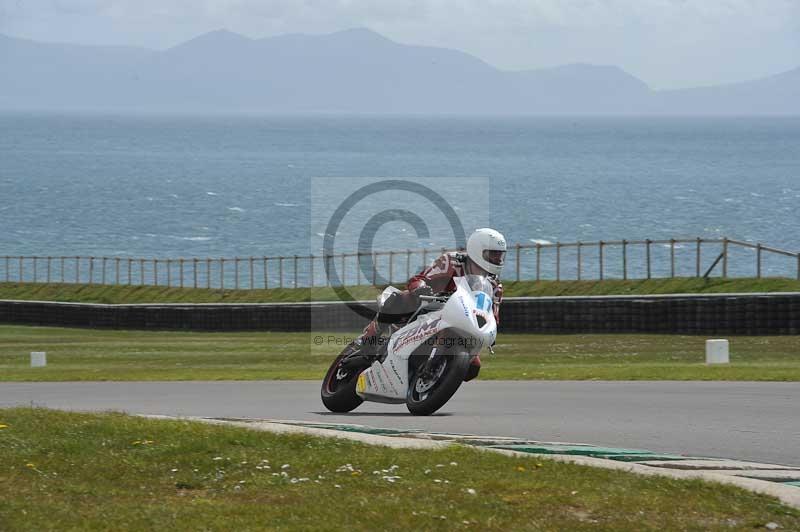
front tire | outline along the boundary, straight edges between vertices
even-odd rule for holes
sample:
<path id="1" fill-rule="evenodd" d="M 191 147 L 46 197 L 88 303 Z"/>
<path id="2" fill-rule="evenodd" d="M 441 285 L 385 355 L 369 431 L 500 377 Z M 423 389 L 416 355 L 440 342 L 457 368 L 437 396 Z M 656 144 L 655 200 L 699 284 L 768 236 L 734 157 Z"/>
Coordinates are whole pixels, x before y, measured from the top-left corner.
<path id="1" fill-rule="evenodd" d="M 442 407 L 455 393 L 463 382 L 469 368 L 471 358 L 468 353 L 455 353 L 438 356 L 438 360 L 434 359 L 437 365 L 426 372 L 420 370 L 416 371 L 409 384 L 409 390 L 406 402 L 409 412 L 414 415 L 430 415 Z"/>
<path id="2" fill-rule="evenodd" d="M 359 348 L 352 342 L 336 358 L 328 370 L 322 384 L 321 391 L 321 399 L 325 407 L 331 412 L 342 413 L 350 412 L 362 403 L 363 399 L 356 394 L 357 376 L 365 369 L 370 366 L 366 358 L 362 361 L 353 362 L 347 368 L 342 367 L 342 363 L 352 356 L 358 356 Z"/>

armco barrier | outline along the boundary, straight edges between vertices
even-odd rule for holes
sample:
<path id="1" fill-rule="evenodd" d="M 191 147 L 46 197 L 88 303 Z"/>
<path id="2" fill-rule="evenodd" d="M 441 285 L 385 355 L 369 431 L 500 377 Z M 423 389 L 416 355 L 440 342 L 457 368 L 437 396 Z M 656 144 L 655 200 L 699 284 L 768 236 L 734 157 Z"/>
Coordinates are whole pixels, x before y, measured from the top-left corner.
<path id="1" fill-rule="evenodd" d="M 254 304 L 93 304 L 2 300 L 0 304 L 0 323 L 73 327 L 129 329 L 216 331 L 310 331 L 312 321 L 318 330 L 354 331 L 363 326 L 364 320 L 340 302 Z"/>
<path id="2" fill-rule="evenodd" d="M 647 333 L 782 335 L 800 334 L 800 293 L 754 294 L 553 297 L 539 298 L 508 298 L 503 303 L 501 315 L 501 333 Z M 0 304 L 0 323 L 74 327 L 211 331 L 306 331 L 310 330 L 357 331 L 366 321 L 341 302 L 253 304 L 156 304 L 112 305 L 2 300 Z"/>
<path id="3" fill-rule="evenodd" d="M 800 293 L 772 293 L 768 294 L 692 294 L 682 295 L 554 297 L 542 298 L 510 298 L 503 303 L 501 321 L 502 332 L 573 333 L 634 333 L 784 335 L 800 334 Z M 800 342 L 797 350 L 800 355 Z"/>

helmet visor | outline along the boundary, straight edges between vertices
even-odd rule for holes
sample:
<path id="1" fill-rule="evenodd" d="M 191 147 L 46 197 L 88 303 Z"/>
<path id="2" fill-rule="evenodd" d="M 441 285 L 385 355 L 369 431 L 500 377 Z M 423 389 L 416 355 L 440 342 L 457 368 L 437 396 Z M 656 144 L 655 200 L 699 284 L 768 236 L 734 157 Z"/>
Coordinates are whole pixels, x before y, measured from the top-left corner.
<path id="1" fill-rule="evenodd" d="M 482 254 L 484 260 L 494 265 L 499 266 L 503 266 L 506 252 L 503 250 L 484 250 Z"/>

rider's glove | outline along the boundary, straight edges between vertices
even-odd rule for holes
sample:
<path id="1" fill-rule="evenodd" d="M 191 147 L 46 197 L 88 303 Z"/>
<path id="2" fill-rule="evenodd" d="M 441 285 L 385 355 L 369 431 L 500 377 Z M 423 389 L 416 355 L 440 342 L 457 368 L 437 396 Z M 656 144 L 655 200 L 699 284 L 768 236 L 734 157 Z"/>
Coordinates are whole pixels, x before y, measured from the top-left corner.
<path id="1" fill-rule="evenodd" d="M 413 295 L 417 297 L 422 296 L 433 296 L 433 289 L 429 286 L 424 284 L 412 290 Z"/>

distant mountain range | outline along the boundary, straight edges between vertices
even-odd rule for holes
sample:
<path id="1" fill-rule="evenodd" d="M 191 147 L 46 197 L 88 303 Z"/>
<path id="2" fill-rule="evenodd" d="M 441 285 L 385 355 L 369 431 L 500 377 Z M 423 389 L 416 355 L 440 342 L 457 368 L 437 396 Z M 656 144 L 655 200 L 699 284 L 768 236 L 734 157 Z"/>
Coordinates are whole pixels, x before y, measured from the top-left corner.
<path id="1" fill-rule="evenodd" d="M 0 35 L 0 109 L 307 112 L 505 114 L 800 114 L 800 68 L 765 78 L 741 83 L 680 90 L 656 91 L 618 67 L 578 64 L 524 71 L 502 71 L 466 53 L 449 49 L 399 44 L 367 29 L 355 29 L 319 36 L 293 34 L 254 40 L 225 30 L 211 32 L 164 51 L 127 47 L 88 46 L 42 43 Z"/>

